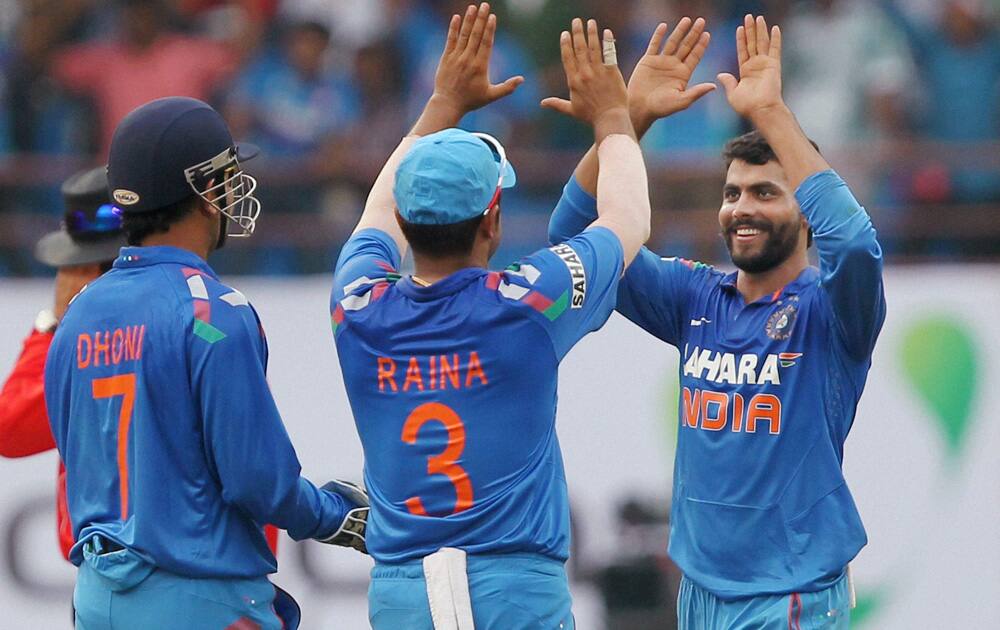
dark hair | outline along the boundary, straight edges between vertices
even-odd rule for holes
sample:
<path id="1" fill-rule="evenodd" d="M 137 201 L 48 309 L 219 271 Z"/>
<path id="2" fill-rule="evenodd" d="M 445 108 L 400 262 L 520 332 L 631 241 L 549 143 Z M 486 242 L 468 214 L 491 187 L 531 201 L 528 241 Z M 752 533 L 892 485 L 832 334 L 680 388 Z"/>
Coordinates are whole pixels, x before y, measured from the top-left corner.
<path id="1" fill-rule="evenodd" d="M 763 136 L 758 130 L 752 130 L 727 142 L 722 153 L 727 170 L 734 160 L 740 160 L 753 165 L 763 165 L 771 161 L 778 161 L 777 157 L 772 148 Z M 807 247 L 812 246 L 813 232 L 810 226 L 807 236 Z M 819 147 L 813 140 L 808 140 L 819 153 Z"/>
<path id="2" fill-rule="evenodd" d="M 126 236 L 127 243 L 132 246 L 141 245 L 144 240 L 152 234 L 165 233 L 169 230 L 170 226 L 178 222 L 194 211 L 197 206 L 198 197 L 192 194 L 184 199 L 153 211 L 138 213 L 123 213 L 122 228 Z"/>
<path id="3" fill-rule="evenodd" d="M 763 165 L 770 161 L 778 161 L 775 153 L 761 133 L 756 129 L 735 138 L 726 143 L 722 153 L 727 169 L 734 160 L 740 160 L 755 165 Z M 810 139 L 812 146 L 819 152 L 819 146 Z"/>
<path id="4" fill-rule="evenodd" d="M 477 232 L 483 220 L 484 214 L 479 216 L 456 223 L 446 225 L 409 223 L 404 220 L 400 221 L 402 231 L 407 241 L 415 253 L 437 258 L 466 255 L 470 252 L 473 246 Z"/>

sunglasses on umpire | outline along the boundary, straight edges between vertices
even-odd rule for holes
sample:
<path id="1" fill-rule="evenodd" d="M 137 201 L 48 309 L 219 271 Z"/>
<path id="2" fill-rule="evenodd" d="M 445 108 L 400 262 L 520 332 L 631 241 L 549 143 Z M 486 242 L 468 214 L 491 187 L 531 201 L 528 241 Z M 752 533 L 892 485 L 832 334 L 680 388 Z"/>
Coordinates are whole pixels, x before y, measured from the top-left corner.
<path id="1" fill-rule="evenodd" d="M 101 235 L 107 234 L 121 230 L 123 211 L 118 207 L 111 204 L 102 204 L 93 214 L 78 210 L 70 212 L 65 215 L 65 227 L 68 232 L 75 235 L 82 235 L 86 234 Z"/>
<path id="2" fill-rule="evenodd" d="M 504 174 L 507 169 L 507 159 L 505 150 L 501 143 L 495 138 L 488 134 L 480 132 L 473 132 L 472 135 L 483 141 L 491 150 L 498 163 L 499 171 L 498 182 L 493 197 L 482 214 L 485 215 L 499 203 L 503 188 Z"/>

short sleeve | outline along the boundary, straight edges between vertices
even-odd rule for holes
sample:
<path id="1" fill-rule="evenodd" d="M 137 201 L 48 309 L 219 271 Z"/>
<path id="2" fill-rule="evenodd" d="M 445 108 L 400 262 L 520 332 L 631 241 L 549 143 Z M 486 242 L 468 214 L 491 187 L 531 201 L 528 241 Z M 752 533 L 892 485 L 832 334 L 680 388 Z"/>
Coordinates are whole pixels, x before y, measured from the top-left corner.
<path id="1" fill-rule="evenodd" d="M 334 304 L 345 297 L 353 288 L 395 275 L 400 264 L 400 253 L 393 239 L 386 232 L 373 228 L 368 228 L 353 234 L 343 247 L 335 267 L 333 291 L 331 299 Z"/>
<path id="2" fill-rule="evenodd" d="M 534 317 L 546 330 L 552 340 L 558 359 L 562 359 L 576 343 L 588 333 L 598 329 L 605 323 L 615 306 L 615 297 L 624 262 L 623 250 L 619 239 L 608 229 L 596 226 L 560 244 L 535 252 L 511 266 L 504 275 L 499 291 L 505 297 L 525 304 L 535 313 Z"/>

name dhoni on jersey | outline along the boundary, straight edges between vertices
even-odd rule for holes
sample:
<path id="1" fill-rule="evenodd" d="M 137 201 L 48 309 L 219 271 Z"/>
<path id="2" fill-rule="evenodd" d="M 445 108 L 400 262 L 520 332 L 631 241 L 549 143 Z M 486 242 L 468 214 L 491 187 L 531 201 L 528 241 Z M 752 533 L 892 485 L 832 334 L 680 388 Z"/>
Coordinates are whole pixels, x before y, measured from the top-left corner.
<path id="1" fill-rule="evenodd" d="M 141 359 L 143 347 L 145 325 L 136 325 L 112 330 L 98 331 L 92 334 L 82 333 L 78 335 L 77 344 L 77 368 L 81 369 L 111 365 L 117 365 L 125 361 L 137 361 Z"/>
<path id="2" fill-rule="evenodd" d="M 458 389 L 468 388 L 478 385 L 488 385 L 489 381 L 477 351 L 472 351 L 466 355 L 455 353 L 450 355 L 410 356 L 407 360 L 398 362 L 393 358 L 381 356 L 376 358 L 376 377 L 379 391 L 391 393 L 414 391 Z M 402 364 L 406 365 L 404 374 Z"/>

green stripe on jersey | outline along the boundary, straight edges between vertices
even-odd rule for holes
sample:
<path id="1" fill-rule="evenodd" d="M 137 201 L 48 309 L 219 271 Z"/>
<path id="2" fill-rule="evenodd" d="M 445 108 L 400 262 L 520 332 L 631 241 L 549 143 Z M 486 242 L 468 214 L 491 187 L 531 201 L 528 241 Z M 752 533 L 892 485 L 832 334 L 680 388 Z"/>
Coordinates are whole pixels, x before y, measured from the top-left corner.
<path id="1" fill-rule="evenodd" d="M 568 306 L 569 299 L 567 290 L 562 295 L 546 309 L 543 313 L 550 321 L 553 321 L 559 317 L 564 313 Z"/>
<path id="2" fill-rule="evenodd" d="M 195 320 L 194 323 L 193 331 L 195 335 L 210 343 L 214 343 L 225 338 L 226 334 L 212 325 L 201 320 Z"/>

